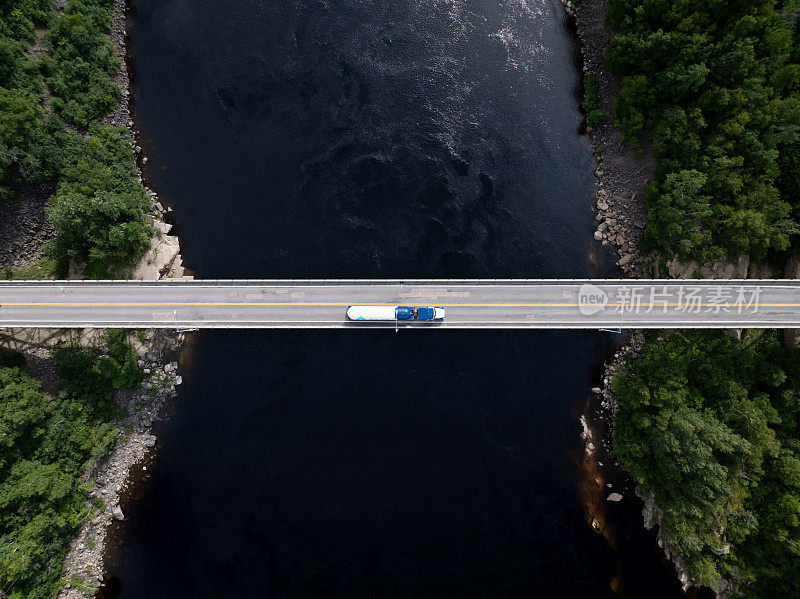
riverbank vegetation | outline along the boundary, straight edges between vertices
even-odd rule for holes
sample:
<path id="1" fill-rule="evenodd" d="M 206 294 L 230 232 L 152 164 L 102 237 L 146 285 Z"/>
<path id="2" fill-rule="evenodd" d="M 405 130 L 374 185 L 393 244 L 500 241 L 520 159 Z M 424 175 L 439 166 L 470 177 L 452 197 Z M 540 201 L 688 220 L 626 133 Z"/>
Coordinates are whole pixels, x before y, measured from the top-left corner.
<path id="1" fill-rule="evenodd" d="M 646 249 L 661 249 L 685 259 L 703 260 L 745 254 L 757 259 L 780 256 L 794 245 L 796 252 L 800 235 L 800 58 L 797 0 L 763 0 L 755 2 L 611 0 L 607 18 L 616 31 L 605 61 L 621 81 L 616 121 L 625 139 L 636 146 L 644 133 L 649 136 L 658 164 L 655 180 L 649 187 L 645 201 L 650 216 L 645 232 Z"/>
<path id="2" fill-rule="evenodd" d="M 800 597 L 800 581 L 796 571 L 800 558 L 800 350 L 789 354 L 782 348 L 777 331 L 749 330 L 739 343 L 713 331 L 683 331 L 650 333 L 639 357 L 630 361 L 611 383 L 619 402 L 613 445 L 623 467 L 631 474 L 646 496 L 653 492 L 655 503 L 663 514 L 660 524 L 698 582 L 717 587 L 721 578 L 735 583 L 749 598 Z"/>
<path id="3" fill-rule="evenodd" d="M 6 352 L 0 354 L 0 504 L 0 595 L 23 598 L 49 598 L 55 596 L 61 585 L 63 559 L 69 543 L 83 521 L 104 507 L 99 504 L 87 504 L 87 493 L 90 489 L 89 473 L 114 445 L 120 433 L 110 422 L 118 410 L 113 400 L 114 389 L 134 389 L 140 385 L 144 375 L 136 363 L 136 356 L 121 330 L 108 332 L 105 351 L 66 347 L 54 351 L 52 360 L 60 381 L 58 389 L 52 396 L 42 391 L 41 383 L 27 372 L 21 354 Z"/>
<path id="4" fill-rule="evenodd" d="M 608 113 L 604 110 L 600 109 L 599 85 L 596 77 L 592 75 L 588 75 L 584 77 L 584 95 L 583 108 L 586 115 L 588 125 L 593 126 L 599 124 L 608 118 Z"/>
<path id="5" fill-rule="evenodd" d="M 98 278 L 121 274 L 144 254 L 153 231 L 145 214 L 150 205 L 145 190 L 137 177 L 129 133 L 125 128 L 99 124 L 99 119 L 115 107 L 120 93 L 112 78 L 119 66 L 109 35 L 112 4 L 107 0 L 69 0 L 62 11 L 51 9 L 49 0 L 1 0 L 0 5 L 0 201 L 25 201 L 25 190 L 32 185 L 54 190 L 47 213 L 58 236 L 46 251 L 64 274 L 70 263 L 84 268 L 86 276 Z"/>

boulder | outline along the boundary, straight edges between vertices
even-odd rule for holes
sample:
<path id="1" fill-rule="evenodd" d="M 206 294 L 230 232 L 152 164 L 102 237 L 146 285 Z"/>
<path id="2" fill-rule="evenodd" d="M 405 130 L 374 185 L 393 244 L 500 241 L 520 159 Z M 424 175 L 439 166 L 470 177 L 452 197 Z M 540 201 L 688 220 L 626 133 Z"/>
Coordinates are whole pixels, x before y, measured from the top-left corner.
<path id="1" fill-rule="evenodd" d="M 800 279 L 800 257 L 796 256 L 790 256 L 787 260 L 785 267 L 785 278 L 790 279 Z"/>
<path id="2" fill-rule="evenodd" d="M 608 495 L 607 500 L 613 502 L 618 502 L 622 500 L 623 499 L 623 495 L 619 493 L 615 492 L 613 492 Z"/>
<path id="3" fill-rule="evenodd" d="M 131 278 L 145 280 L 156 280 L 169 271 L 179 256 L 179 239 L 175 236 L 166 235 L 173 226 L 154 219 L 153 225 L 160 234 L 151 239 L 151 247 L 139 263 L 132 274 Z"/>
<path id="4" fill-rule="evenodd" d="M 731 329 L 724 329 L 724 333 L 726 336 L 734 341 L 741 341 L 742 335 L 742 328 L 733 328 Z"/>
<path id="5" fill-rule="evenodd" d="M 691 260 L 687 262 L 682 262 L 676 258 L 667 262 L 669 277 L 675 279 L 691 279 L 693 274 L 700 269 L 699 263 L 695 260 Z"/>
<path id="6" fill-rule="evenodd" d="M 774 268 L 769 264 L 764 261 L 759 261 L 757 262 L 751 262 L 748 272 L 748 278 L 757 279 L 770 279 L 779 278 L 779 277 Z"/>
<path id="7" fill-rule="evenodd" d="M 719 556 L 724 555 L 728 555 L 730 552 L 731 547 L 730 543 L 725 542 L 719 549 L 712 548 L 712 552 L 717 555 Z"/>
<path id="8" fill-rule="evenodd" d="M 733 279 L 736 272 L 737 266 L 723 258 L 720 258 L 711 264 L 710 273 L 708 271 L 708 266 L 704 265 L 701 271 L 707 278 L 722 279 Z"/>
<path id="9" fill-rule="evenodd" d="M 744 254 L 737 259 L 736 266 L 736 278 L 747 278 L 750 259 L 748 255 Z"/>
<path id="10" fill-rule="evenodd" d="M 120 521 L 124 520 L 124 515 L 119 505 L 112 507 L 112 515 L 113 519 Z"/>

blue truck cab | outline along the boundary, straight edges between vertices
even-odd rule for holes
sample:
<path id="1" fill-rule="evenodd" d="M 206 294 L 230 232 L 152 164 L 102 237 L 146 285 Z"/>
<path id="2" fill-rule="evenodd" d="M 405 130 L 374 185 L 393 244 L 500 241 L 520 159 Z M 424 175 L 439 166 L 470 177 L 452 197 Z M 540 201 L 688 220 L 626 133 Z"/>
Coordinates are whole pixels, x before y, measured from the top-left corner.
<path id="1" fill-rule="evenodd" d="M 395 308 L 395 319 L 399 321 L 404 320 L 435 321 L 439 321 L 444 319 L 444 307 L 417 307 L 399 306 Z"/>
<path id="2" fill-rule="evenodd" d="M 395 316 L 396 320 L 411 320 L 415 319 L 414 308 L 410 307 L 403 306 L 399 306 L 395 308 Z"/>
<path id="3" fill-rule="evenodd" d="M 445 311 L 443 307 L 419 307 L 415 309 L 416 311 L 416 319 L 422 321 L 436 321 L 443 320 L 444 318 Z"/>

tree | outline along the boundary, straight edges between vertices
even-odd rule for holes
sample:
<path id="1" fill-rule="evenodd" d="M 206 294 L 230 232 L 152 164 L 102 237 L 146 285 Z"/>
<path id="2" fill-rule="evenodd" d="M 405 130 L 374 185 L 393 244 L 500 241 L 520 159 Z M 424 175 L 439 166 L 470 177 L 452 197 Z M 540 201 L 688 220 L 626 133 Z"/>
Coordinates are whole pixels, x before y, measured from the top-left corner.
<path id="1" fill-rule="evenodd" d="M 652 490 L 662 515 L 661 524 L 697 581 L 714 587 L 725 577 L 751 597 L 796 596 L 799 582 L 793 574 L 800 551 L 800 399 L 800 353 L 785 354 L 776 332 L 753 331 L 740 344 L 710 330 L 650 335 L 636 360 L 630 359 L 611 382 L 619 403 L 614 432 L 614 448 L 623 466 L 646 492 Z"/>

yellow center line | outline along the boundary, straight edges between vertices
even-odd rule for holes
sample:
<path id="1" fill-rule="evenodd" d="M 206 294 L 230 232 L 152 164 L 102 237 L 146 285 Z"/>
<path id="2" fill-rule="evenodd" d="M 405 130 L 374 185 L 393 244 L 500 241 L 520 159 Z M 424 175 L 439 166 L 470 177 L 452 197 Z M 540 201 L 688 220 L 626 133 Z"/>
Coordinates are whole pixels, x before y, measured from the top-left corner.
<path id="1" fill-rule="evenodd" d="M 284 307 L 325 306 L 329 307 L 358 305 L 390 306 L 407 305 L 414 306 L 418 304 L 386 303 L 355 304 L 343 302 L 4 302 L 0 299 L 0 306 L 26 306 L 35 307 L 40 306 L 63 307 L 145 307 L 149 306 L 176 307 L 194 306 L 199 307 L 224 307 L 228 306 L 249 307 L 267 306 Z M 578 307 L 583 306 L 591 308 L 592 304 L 548 302 L 534 303 L 440 303 L 433 301 L 424 306 L 433 305 L 443 307 Z M 618 308 L 623 305 L 627 308 L 702 307 L 739 308 L 740 304 L 732 303 L 694 303 L 662 302 L 646 303 L 642 302 L 633 306 L 629 303 L 609 303 L 603 308 Z M 760 303 L 756 307 L 800 307 L 800 303 Z M 756 306 L 741 304 L 742 309 L 752 309 Z"/>

